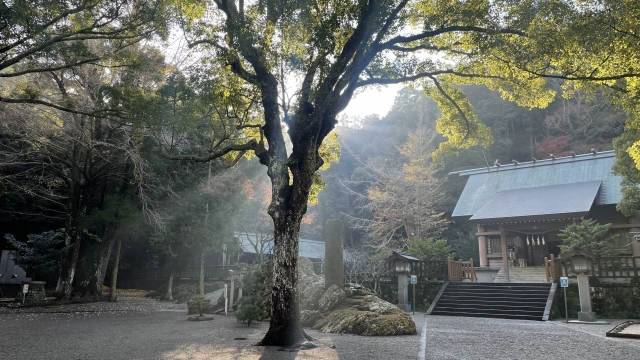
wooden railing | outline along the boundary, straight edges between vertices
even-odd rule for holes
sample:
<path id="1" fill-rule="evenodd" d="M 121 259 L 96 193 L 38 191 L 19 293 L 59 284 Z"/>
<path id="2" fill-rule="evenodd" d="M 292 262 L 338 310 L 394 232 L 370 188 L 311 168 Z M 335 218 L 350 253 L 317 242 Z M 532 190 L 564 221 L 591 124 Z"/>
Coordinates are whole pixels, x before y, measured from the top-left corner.
<path id="1" fill-rule="evenodd" d="M 451 281 L 461 281 L 465 279 L 468 279 L 472 281 L 477 281 L 477 278 L 473 264 L 473 258 L 466 262 L 461 260 L 457 261 L 453 261 L 450 257 L 447 262 L 448 268 L 448 279 Z"/>
<path id="2" fill-rule="evenodd" d="M 590 276 L 602 278 L 640 278 L 640 256 L 614 256 L 610 257 L 596 257 L 593 261 L 593 267 Z M 570 276 L 574 275 L 571 269 L 571 260 L 561 260 L 562 264 L 562 269 L 565 276 Z"/>
<path id="3" fill-rule="evenodd" d="M 546 257 L 544 257 L 544 262 L 546 277 L 546 281 L 549 282 L 554 282 L 558 279 L 557 272 L 557 268 L 556 259 L 555 259 L 553 254 L 551 254 L 549 259 Z"/>

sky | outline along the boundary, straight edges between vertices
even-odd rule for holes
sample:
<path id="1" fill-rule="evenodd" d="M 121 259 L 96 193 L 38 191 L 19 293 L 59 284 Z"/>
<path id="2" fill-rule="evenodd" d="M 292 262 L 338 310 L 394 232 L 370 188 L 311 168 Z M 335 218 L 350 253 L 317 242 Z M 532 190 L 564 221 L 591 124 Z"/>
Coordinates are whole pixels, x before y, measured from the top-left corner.
<path id="1" fill-rule="evenodd" d="M 341 114 L 350 117 L 364 117 L 371 114 L 377 114 L 381 117 L 385 116 L 392 107 L 396 94 L 404 86 L 400 84 L 393 84 L 379 89 L 372 87 L 366 89 L 362 92 L 354 96 L 345 110 Z"/>

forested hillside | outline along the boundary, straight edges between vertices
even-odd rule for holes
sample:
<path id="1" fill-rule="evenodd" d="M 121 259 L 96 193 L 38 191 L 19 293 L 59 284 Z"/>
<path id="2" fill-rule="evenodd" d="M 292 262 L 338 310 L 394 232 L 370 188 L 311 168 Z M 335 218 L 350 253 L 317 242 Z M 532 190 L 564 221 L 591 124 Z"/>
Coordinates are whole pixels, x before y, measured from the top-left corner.
<path id="1" fill-rule="evenodd" d="M 585 153 L 593 148 L 599 151 L 613 149 L 613 139 L 622 134 L 626 115 L 605 99 L 598 96 L 588 100 L 580 93 L 569 99 L 559 97 L 544 109 L 528 109 L 502 99 L 500 94 L 482 86 L 461 86 L 477 113 L 479 120 L 491 129 L 494 143 L 486 149 L 478 146 L 460 151 L 460 155 L 445 158 L 442 162 L 425 161 L 422 165 L 423 176 L 441 180 L 443 199 L 416 208 L 428 206 L 448 222 L 439 225 L 440 230 L 423 236 L 448 240 L 457 256 L 467 258 L 477 256 L 473 226 L 448 219 L 464 186 L 466 178 L 446 175 L 451 171 L 492 166 L 496 160 L 501 163 L 521 162 L 549 158 L 551 154 L 566 157 L 570 152 Z M 426 97 L 422 91 L 404 88 L 397 95 L 393 107 L 385 117 L 373 115 L 360 119 L 350 119 L 351 126 L 337 128 L 344 151 L 340 162 L 322 174 L 328 185 L 319 198 L 319 220 L 338 216 L 348 224 L 347 245 L 354 246 L 376 242 L 375 226 L 365 220 L 372 220 L 381 209 L 372 207 L 380 193 L 371 189 L 391 189 L 392 183 L 380 183 L 380 173 L 402 164 L 402 176 L 408 176 L 412 159 L 403 149 L 412 135 L 422 132 L 432 134 L 425 151 L 433 151 L 444 139 L 435 132 L 435 122 L 441 115 L 434 101 Z M 403 250 L 410 246 L 411 230 L 403 222 L 409 216 L 398 212 L 385 214 L 385 218 L 397 217 L 393 235 L 386 234 L 399 240 L 390 248 Z M 406 203 L 397 208 L 411 209 Z M 552 79 L 548 86 L 559 86 Z M 428 214 L 421 214 L 420 218 L 427 219 Z M 437 195 L 425 194 L 432 199 Z M 410 198 L 416 194 L 409 192 Z"/>

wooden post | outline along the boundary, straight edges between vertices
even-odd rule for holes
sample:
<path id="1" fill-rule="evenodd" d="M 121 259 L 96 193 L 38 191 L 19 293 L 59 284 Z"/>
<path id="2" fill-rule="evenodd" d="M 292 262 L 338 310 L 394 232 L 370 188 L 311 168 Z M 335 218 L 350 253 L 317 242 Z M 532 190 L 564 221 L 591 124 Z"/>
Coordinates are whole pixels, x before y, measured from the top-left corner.
<path id="1" fill-rule="evenodd" d="M 473 262 L 473 258 L 470 258 L 469 265 L 470 263 L 470 275 L 471 281 L 477 281 L 477 276 L 476 276 Z"/>
<path id="2" fill-rule="evenodd" d="M 567 300 L 566 287 L 563 287 L 564 293 L 565 312 L 566 319 L 566 323 L 568 323 L 568 313 Z"/>
<path id="3" fill-rule="evenodd" d="M 546 281 L 549 282 L 550 278 L 550 273 L 549 268 L 548 261 L 547 257 L 544 257 L 543 260 L 544 265 L 545 269 L 545 271 Z"/>
<path id="4" fill-rule="evenodd" d="M 416 288 L 416 284 L 413 284 L 413 300 L 412 305 L 413 315 L 415 315 L 416 302 L 415 297 Z"/>
<path id="5" fill-rule="evenodd" d="M 557 278 L 556 275 L 556 268 L 555 259 L 553 254 L 551 254 L 550 257 L 550 262 L 549 267 L 550 265 L 550 270 L 551 278 L 552 282 L 555 282 Z"/>
<path id="6" fill-rule="evenodd" d="M 506 237 L 506 233 L 503 227 L 502 226 L 500 227 L 501 233 L 501 241 L 503 266 L 504 276 L 506 282 L 510 282 L 509 273 L 508 261 L 507 248 Z"/>

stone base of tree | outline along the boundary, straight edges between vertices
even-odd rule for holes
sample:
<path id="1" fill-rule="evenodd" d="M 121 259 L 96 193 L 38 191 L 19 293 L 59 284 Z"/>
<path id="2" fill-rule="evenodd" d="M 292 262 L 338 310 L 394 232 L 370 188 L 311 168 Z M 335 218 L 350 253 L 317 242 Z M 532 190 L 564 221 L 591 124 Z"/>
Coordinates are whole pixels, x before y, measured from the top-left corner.
<path id="1" fill-rule="evenodd" d="M 337 333 L 347 333 L 371 336 L 402 335 L 411 335 L 416 334 L 416 326 L 409 314 L 401 310 L 397 306 L 379 298 L 362 286 L 355 284 L 345 284 L 343 289 L 333 285 L 324 291 L 324 280 L 322 276 L 315 275 L 311 262 L 305 258 L 299 258 L 299 282 L 300 290 L 301 322 L 304 327 L 311 327 L 322 332 Z"/>
<path id="2" fill-rule="evenodd" d="M 214 319 L 214 317 L 210 316 L 191 316 L 193 317 L 188 317 L 188 320 L 191 321 L 210 321 Z"/>

